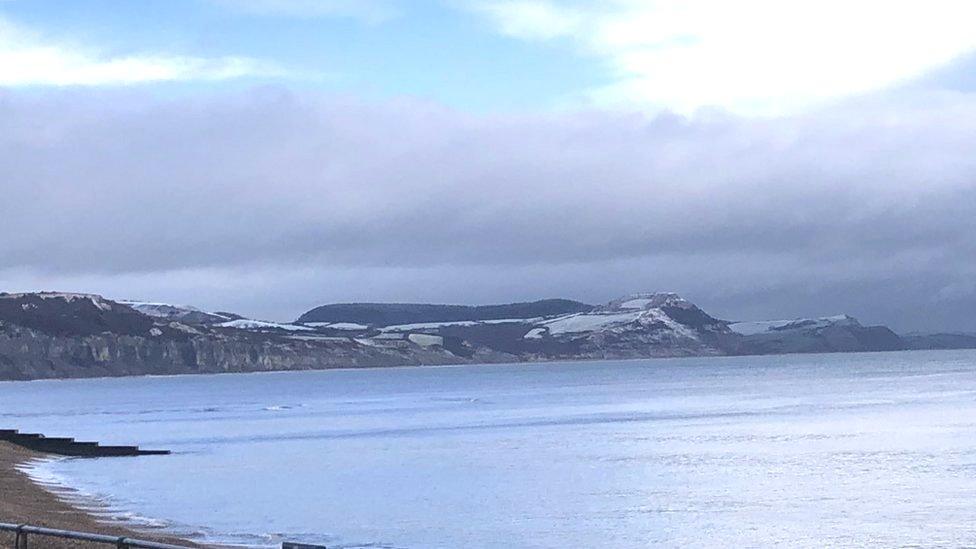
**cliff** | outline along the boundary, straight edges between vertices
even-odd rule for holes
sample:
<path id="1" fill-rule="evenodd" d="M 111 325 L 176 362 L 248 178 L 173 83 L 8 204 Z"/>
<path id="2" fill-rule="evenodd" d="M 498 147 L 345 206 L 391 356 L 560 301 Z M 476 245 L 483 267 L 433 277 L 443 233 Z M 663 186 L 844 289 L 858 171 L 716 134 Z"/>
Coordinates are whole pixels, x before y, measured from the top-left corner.
<path id="1" fill-rule="evenodd" d="M 640 294 L 621 298 L 597 307 L 563 299 L 483 307 L 426 305 L 360 304 L 317 307 L 292 324 L 248 319 L 232 313 L 201 311 L 192 307 L 158 303 L 113 301 L 97 295 L 44 292 L 0 295 L 0 379 L 14 379 L 270 371 L 482 362 L 704 356 L 812 352 L 900 350 L 908 346 L 900 337 L 883 326 L 865 327 L 849 316 L 782 321 L 730 322 L 715 318 L 682 297 L 669 293 Z"/>

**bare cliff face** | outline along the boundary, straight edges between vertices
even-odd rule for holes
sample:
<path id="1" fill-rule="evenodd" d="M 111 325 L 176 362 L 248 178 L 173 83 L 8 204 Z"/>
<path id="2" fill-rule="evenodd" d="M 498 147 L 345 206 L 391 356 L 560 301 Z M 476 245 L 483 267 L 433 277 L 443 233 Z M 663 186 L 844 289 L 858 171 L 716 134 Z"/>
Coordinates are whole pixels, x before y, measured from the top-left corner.
<path id="1" fill-rule="evenodd" d="M 48 292 L 0 295 L 0 379 L 27 379 L 164 374 L 246 372 L 483 362 L 632 358 L 882 350 L 904 349 L 904 341 L 885 327 L 863 327 L 855 319 L 846 316 L 786 321 L 731 323 L 712 317 L 687 300 L 670 293 L 639 294 L 618 299 L 599 307 L 561 300 L 478 308 L 453 306 L 353 304 L 315 309 L 328 312 L 328 320 L 305 320 L 290 324 L 252 320 L 230 313 L 200 311 L 192 307 L 155 303 L 112 301 L 96 295 Z"/>
<path id="2" fill-rule="evenodd" d="M 203 335 L 182 338 L 115 335 L 109 333 L 84 336 L 57 336 L 23 328 L 11 328 L 0 331 L 0 379 L 29 379 L 171 374 L 249 372 L 429 364 L 447 364 L 459 362 L 457 358 L 447 353 L 419 350 L 409 353 L 396 353 L 343 342 L 311 342 Z"/>
<path id="3" fill-rule="evenodd" d="M 363 345 L 350 339 L 257 332 L 202 324 L 192 325 L 142 314 L 131 307 L 96 296 L 48 293 L 44 294 L 0 294 L 0 379 L 27 379 L 165 374 L 246 372 L 448 363 L 457 362 L 457 357 L 441 348 L 432 349 L 419 348 L 406 350 Z"/>

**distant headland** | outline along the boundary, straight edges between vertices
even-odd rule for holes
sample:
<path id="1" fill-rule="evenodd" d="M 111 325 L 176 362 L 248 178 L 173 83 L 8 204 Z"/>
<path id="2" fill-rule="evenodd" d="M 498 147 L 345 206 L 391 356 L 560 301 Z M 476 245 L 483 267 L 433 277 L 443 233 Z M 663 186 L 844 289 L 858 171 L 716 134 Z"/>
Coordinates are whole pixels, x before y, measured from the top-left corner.
<path id="1" fill-rule="evenodd" d="M 864 326 L 851 316 L 742 322 L 717 319 L 675 293 L 647 293 L 623 297 L 599 306 L 563 299 L 486 306 L 374 303 L 327 304 L 308 311 L 291 323 L 261 321 L 226 312 L 207 312 L 191 306 L 106 299 L 99 295 L 57 292 L 30 293 L 0 293 L 0 379 L 13 380 L 140 375 L 276 371 L 361 367 L 538 361 L 907 350 L 911 349 L 976 348 L 976 335 L 961 334 L 899 335 L 884 326 Z"/>

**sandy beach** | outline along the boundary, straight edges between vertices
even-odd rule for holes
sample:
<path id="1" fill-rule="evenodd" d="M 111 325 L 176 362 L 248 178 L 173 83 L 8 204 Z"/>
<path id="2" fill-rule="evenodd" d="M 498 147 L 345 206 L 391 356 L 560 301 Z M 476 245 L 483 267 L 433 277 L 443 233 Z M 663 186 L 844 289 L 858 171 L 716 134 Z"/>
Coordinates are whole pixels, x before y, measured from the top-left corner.
<path id="1" fill-rule="evenodd" d="M 31 481 L 23 472 L 17 470 L 17 465 L 42 455 L 5 442 L 0 442 L 0 522 L 21 524 L 26 523 L 37 526 L 123 536 L 196 547 L 184 541 L 127 529 L 122 526 L 99 522 L 95 517 L 64 502 L 54 494 Z M 66 548 L 96 548 L 109 546 L 48 538 L 32 537 L 30 547 L 58 549 Z M 0 549 L 12 549 L 14 545 L 14 535 L 0 532 Z"/>

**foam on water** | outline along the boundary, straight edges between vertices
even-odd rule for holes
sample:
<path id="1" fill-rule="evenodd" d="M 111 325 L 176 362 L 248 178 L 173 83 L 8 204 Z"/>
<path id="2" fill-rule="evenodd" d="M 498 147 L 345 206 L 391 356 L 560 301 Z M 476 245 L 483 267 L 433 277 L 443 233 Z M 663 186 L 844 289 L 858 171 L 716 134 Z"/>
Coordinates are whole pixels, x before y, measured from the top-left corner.
<path id="1" fill-rule="evenodd" d="M 119 509 L 113 509 L 111 505 L 111 497 L 87 491 L 72 484 L 70 479 L 56 470 L 58 464 L 73 458 L 59 457 L 48 457 L 46 458 L 36 458 L 17 466 L 16 469 L 27 475 L 35 483 L 43 487 L 62 500 L 78 508 L 89 512 L 93 515 L 108 522 L 123 523 L 137 527 L 152 528 L 164 528 L 170 526 L 169 522 L 140 515 L 132 512 Z"/>

